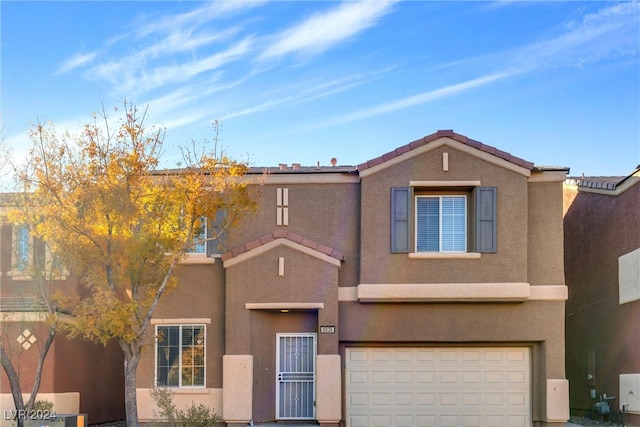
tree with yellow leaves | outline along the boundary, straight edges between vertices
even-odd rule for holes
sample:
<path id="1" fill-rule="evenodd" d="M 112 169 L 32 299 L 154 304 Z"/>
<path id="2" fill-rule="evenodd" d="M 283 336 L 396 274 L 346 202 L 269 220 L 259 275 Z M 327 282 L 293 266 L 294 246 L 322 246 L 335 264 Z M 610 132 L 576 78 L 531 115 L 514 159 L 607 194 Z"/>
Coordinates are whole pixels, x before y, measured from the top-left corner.
<path id="1" fill-rule="evenodd" d="M 125 102 L 120 121 L 113 127 L 105 112 L 94 114 L 92 124 L 86 125 L 81 135 L 59 134 L 51 126 L 37 125 L 31 133 L 32 147 L 26 164 L 19 171 L 18 179 L 24 187 L 24 218 L 34 218 L 30 226 L 35 236 L 46 242 L 67 268 L 79 275 L 86 289 L 78 294 L 60 296 L 58 306 L 69 310 L 74 318 L 66 327 L 71 336 L 79 336 L 102 343 L 115 339 L 123 351 L 125 363 L 125 407 L 128 426 L 137 426 L 136 372 L 152 317 L 161 297 L 177 285 L 174 273 L 179 263 L 195 245 L 210 244 L 256 208 L 247 191 L 247 181 L 242 179 L 248 170 L 248 164 L 234 160 L 217 151 L 217 131 L 210 145 L 182 147 L 182 163 L 180 169 L 163 169 L 160 164 L 163 148 L 164 131 L 145 127 L 146 113 Z M 210 234 L 200 233 L 208 219 L 220 218 L 219 212 L 224 212 L 224 219 Z"/>

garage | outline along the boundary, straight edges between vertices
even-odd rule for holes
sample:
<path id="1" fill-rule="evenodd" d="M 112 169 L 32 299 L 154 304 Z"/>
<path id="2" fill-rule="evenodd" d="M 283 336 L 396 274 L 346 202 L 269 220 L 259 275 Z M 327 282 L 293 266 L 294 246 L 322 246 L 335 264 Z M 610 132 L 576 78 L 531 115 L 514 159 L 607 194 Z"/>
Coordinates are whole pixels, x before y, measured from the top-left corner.
<path id="1" fill-rule="evenodd" d="M 346 347 L 345 359 L 346 427 L 420 427 L 496 426 L 527 427 L 531 425 L 531 368 L 529 347 L 434 347 L 430 348 L 388 347 Z"/>

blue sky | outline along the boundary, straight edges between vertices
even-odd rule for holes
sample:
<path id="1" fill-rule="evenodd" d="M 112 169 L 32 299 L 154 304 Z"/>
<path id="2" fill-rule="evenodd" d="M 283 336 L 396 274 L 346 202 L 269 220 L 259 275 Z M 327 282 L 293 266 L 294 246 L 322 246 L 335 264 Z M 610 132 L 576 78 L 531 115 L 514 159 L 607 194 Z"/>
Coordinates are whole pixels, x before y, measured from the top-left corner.
<path id="1" fill-rule="evenodd" d="M 333 156 L 342 164 L 356 165 L 440 129 L 450 129 L 540 165 L 568 166 L 572 175 L 628 175 L 640 162 L 640 4 L 636 2 L 523 1 L 230 1 L 218 2 L 158 1 L 64 2 L 0 1 L 1 39 L 1 114 L 3 140 L 19 157 L 26 146 L 26 131 L 40 117 L 53 122 L 58 129 L 78 130 L 103 103 L 109 110 L 126 100 L 149 107 L 149 123 L 166 125 L 167 163 L 175 160 L 174 145 L 212 138 L 214 120 L 221 120 L 221 143 L 231 155 L 259 166 L 293 163 L 328 165 Z"/>

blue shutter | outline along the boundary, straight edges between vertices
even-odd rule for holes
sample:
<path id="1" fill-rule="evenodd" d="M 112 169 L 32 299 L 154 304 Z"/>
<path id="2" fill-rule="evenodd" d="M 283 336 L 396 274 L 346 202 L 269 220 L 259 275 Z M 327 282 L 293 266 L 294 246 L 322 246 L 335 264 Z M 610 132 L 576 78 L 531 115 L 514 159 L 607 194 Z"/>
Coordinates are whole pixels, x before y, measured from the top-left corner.
<path id="1" fill-rule="evenodd" d="M 495 253 L 497 249 L 497 187 L 477 187 L 476 192 L 476 251 L 483 253 Z"/>
<path id="2" fill-rule="evenodd" d="M 393 187 L 391 190 L 391 253 L 407 253 L 411 252 L 411 244 L 412 240 L 411 235 L 411 202 L 412 192 L 410 187 Z"/>

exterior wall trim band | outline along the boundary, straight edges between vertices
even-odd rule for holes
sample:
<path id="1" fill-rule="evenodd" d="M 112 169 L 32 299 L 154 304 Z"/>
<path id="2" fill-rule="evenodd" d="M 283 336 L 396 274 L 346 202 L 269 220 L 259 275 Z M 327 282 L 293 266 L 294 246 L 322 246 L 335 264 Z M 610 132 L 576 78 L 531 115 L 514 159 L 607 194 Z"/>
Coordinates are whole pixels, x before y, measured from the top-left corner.
<path id="1" fill-rule="evenodd" d="M 532 286 L 528 283 L 440 283 L 438 284 L 360 284 L 356 287 L 345 287 L 339 288 L 339 301 L 384 302 L 519 302 L 536 300 L 553 301 L 566 301 L 568 297 L 568 289 L 566 285 L 550 285 Z"/>

